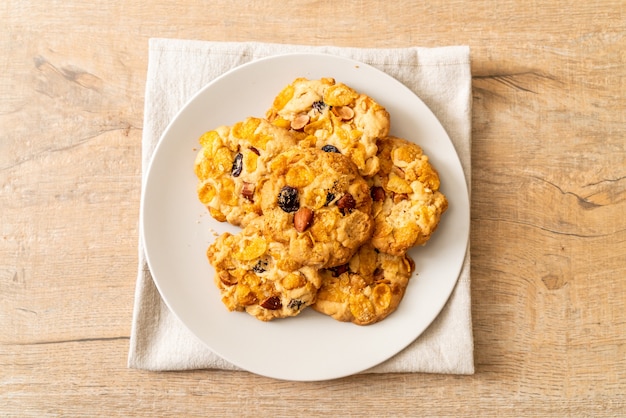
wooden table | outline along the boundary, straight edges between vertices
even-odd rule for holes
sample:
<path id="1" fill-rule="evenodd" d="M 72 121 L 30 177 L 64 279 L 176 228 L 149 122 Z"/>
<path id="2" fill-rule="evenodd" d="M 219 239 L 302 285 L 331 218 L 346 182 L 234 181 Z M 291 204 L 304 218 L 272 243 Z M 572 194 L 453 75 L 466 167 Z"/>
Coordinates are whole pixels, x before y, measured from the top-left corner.
<path id="1" fill-rule="evenodd" d="M 32 2 L 7 0 L 1 8 L 0 113 L 0 416 L 134 416 L 465 416 L 625 416 L 626 412 L 626 3 L 622 1 L 557 1 L 551 2 L 473 1 L 270 1 L 196 0 L 127 2 L 91 1 Z M 141 141 L 148 38 L 167 37 L 224 41 L 257 41 L 364 47 L 471 45 L 472 51 L 473 95 L 472 287 L 476 374 L 472 376 L 413 374 L 364 375 L 311 384 L 277 381 L 241 372 L 209 371 L 155 373 L 126 369 L 137 260 Z"/>

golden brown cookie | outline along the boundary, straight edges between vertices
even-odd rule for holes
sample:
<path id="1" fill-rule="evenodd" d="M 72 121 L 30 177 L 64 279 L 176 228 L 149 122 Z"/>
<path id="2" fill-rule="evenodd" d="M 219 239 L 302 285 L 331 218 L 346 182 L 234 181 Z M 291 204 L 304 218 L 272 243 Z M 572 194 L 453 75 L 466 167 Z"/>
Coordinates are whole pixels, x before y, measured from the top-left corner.
<path id="1" fill-rule="evenodd" d="M 311 306 L 315 310 L 330 316 L 339 321 L 352 322 L 359 325 L 368 325 L 381 321 L 396 310 L 404 295 L 414 269 L 414 263 L 407 255 L 397 256 L 378 252 L 368 243 L 361 247 L 346 265 L 320 271 L 323 280 L 315 303 Z"/>
<path id="2" fill-rule="evenodd" d="M 268 321 L 274 319 L 295 316 L 315 301 L 317 291 L 322 282 L 317 270 L 311 267 L 298 265 L 291 260 L 284 244 L 268 241 L 262 233 L 264 219 L 258 218 L 237 234 L 224 233 L 207 249 L 207 256 L 216 273 L 214 280 L 220 291 L 223 303 L 231 311 L 243 311 L 263 321 Z"/>
<path id="3" fill-rule="evenodd" d="M 275 124 L 291 129 L 298 136 L 301 146 L 323 148 L 344 154 L 354 162 L 362 176 L 370 176 L 378 172 L 377 147 L 377 140 L 388 135 L 390 120 L 387 110 L 369 97 L 359 93 L 343 83 L 337 83 L 333 78 L 324 78 L 317 80 L 311 80 L 304 78 L 297 78 L 277 95 L 272 106 L 267 112 L 266 117 Z"/>
<path id="4" fill-rule="evenodd" d="M 370 213 L 372 203 L 367 182 L 359 175 L 353 163 L 346 157 L 337 153 L 325 152 L 315 148 L 297 149 L 277 155 L 271 163 L 271 174 L 269 179 L 264 185 L 261 198 L 265 224 L 265 232 L 269 239 L 285 244 L 288 248 L 289 255 L 295 262 L 320 268 L 344 264 L 364 242 L 370 239 L 373 228 L 373 221 Z"/>
<path id="5" fill-rule="evenodd" d="M 447 199 L 439 190 L 440 182 L 438 174 L 418 145 L 401 138 L 387 137 L 379 142 L 379 151 L 380 171 L 369 180 L 373 202 L 372 212 L 375 222 L 375 228 L 372 240 L 374 247 L 383 252 L 396 255 L 402 255 L 411 247 L 426 243 L 438 226 L 441 217 L 448 207 Z"/>
<path id="6" fill-rule="evenodd" d="M 261 214 L 259 194 L 268 172 L 269 161 L 277 154 L 295 146 L 297 140 L 286 130 L 276 126 L 263 119 L 250 117 L 231 126 L 222 126 L 203 134 L 199 140 L 202 148 L 197 155 L 194 168 L 199 181 L 197 189 L 198 199 L 206 205 L 211 215 L 220 222 L 226 221 L 235 225 L 244 225 Z"/>

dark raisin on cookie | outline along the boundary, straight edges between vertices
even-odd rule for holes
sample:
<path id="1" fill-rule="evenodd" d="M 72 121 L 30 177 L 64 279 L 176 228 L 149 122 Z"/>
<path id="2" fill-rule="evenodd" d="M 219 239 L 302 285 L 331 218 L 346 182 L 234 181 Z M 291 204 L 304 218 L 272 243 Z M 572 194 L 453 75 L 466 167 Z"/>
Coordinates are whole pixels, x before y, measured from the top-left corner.
<path id="1" fill-rule="evenodd" d="M 299 198 L 297 189 L 289 186 L 285 186 L 279 191 L 277 203 L 279 207 L 284 211 L 289 213 L 296 212 L 299 208 Z"/>
<path id="2" fill-rule="evenodd" d="M 323 110 L 327 105 L 322 101 L 314 101 L 312 105 L 313 109 L 317 110 L 316 111 L 321 113 Z"/>
<path id="3" fill-rule="evenodd" d="M 233 177 L 237 177 L 241 174 L 243 166 L 242 161 L 243 157 L 242 153 L 237 153 L 234 160 L 231 170 L 231 174 Z"/>
<path id="4" fill-rule="evenodd" d="M 298 299 L 293 299 L 289 302 L 288 307 L 290 309 L 295 310 L 299 310 L 302 306 L 304 303 L 304 302 Z"/>
<path id="5" fill-rule="evenodd" d="M 372 197 L 373 201 L 383 201 L 385 198 L 385 191 L 382 187 L 378 186 L 373 186 L 370 191 L 370 196 Z"/>
<path id="6" fill-rule="evenodd" d="M 323 151 L 327 152 L 340 153 L 339 149 L 337 147 L 327 144 L 329 145 L 324 145 L 322 148 Z"/>
<path id="7" fill-rule="evenodd" d="M 335 198 L 335 195 L 333 193 L 329 192 L 328 192 L 326 196 L 326 201 L 324 205 L 324 206 L 328 206 Z"/>
<path id="8" fill-rule="evenodd" d="M 256 264 L 253 267 L 253 271 L 256 273 L 262 273 L 266 271 L 266 268 L 268 264 L 268 262 L 263 260 L 258 260 Z"/>

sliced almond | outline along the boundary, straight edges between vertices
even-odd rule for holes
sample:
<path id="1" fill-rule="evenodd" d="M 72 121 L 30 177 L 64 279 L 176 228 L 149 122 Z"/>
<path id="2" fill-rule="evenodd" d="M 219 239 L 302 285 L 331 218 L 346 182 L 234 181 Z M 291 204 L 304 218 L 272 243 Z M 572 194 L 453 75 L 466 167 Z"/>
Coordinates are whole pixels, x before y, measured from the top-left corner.
<path id="1" fill-rule="evenodd" d="M 299 130 L 305 127 L 311 118 L 306 114 L 298 114 L 291 122 L 291 128 L 295 130 Z"/>
<path id="2" fill-rule="evenodd" d="M 395 165 L 393 166 L 392 167 L 391 172 L 404 179 L 405 177 L 405 173 L 403 169 Z"/>
<path id="3" fill-rule="evenodd" d="M 237 278 L 236 278 L 232 276 L 226 271 L 220 271 L 219 274 L 219 278 L 222 283 L 227 286 L 232 286 L 237 284 L 238 282 Z"/>
<path id="4" fill-rule="evenodd" d="M 336 106 L 332 108 L 332 110 L 335 115 L 341 119 L 346 121 L 352 119 L 354 116 L 354 110 L 348 106 Z"/>
<path id="5" fill-rule="evenodd" d="M 403 193 L 395 193 L 393 196 L 393 202 L 396 204 L 404 200 L 408 199 L 408 195 Z"/>

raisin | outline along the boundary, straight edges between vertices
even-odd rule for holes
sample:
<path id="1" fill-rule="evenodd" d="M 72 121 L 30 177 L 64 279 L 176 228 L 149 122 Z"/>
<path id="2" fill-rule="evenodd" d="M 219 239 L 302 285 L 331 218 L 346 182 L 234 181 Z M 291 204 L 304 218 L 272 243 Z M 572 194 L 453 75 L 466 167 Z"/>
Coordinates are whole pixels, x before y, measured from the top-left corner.
<path id="1" fill-rule="evenodd" d="M 379 186 L 373 186 L 370 191 L 370 194 L 374 202 L 375 201 L 383 201 L 385 198 L 385 192 L 383 188 Z"/>
<path id="2" fill-rule="evenodd" d="M 304 302 L 298 299 L 293 299 L 289 302 L 288 307 L 290 309 L 295 310 L 299 310 L 302 306 L 304 303 Z"/>
<path id="3" fill-rule="evenodd" d="M 282 308 L 282 303 L 279 297 L 277 296 L 271 296 L 264 301 L 259 305 L 264 308 L 270 310 L 277 310 L 281 308 Z"/>
<path id="4" fill-rule="evenodd" d="M 322 148 L 323 151 L 328 152 L 336 153 L 340 153 L 339 149 L 337 147 L 327 144 L 329 145 L 324 145 Z"/>
<path id="5" fill-rule="evenodd" d="M 243 166 L 242 161 L 243 157 L 242 153 L 237 153 L 234 160 L 231 170 L 231 174 L 233 177 L 237 177 L 241 174 Z"/>
<path id="6" fill-rule="evenodd" d="M 321 113 L 326 106 L 326 104 L 322 101 L 317 101 L 313 102 L 312 106 L 316 111 Z"/>
<path id="7" fill-rule="evenodd" d="M 268 263 L 267 261 L 259 260 L 258 261 L 253 267 L 253 271 L 256 273 L 262 273 L 266 271 L 266 266 L 267 268 Z"/>
<path id="8" fill-rule="evenodd" d="M 335 195 L 333 193 L 329 192 L 328 192 L 326 197 L 326 201 L 324 205 L 324 206 L 328 206 L 335 198 Z"/>
<path id="9" fill-rule="evenodd" d="M 337 205 L 341 213 L 344 215 L 351 212 L 356 206 L 356 202 L 354 198 L 351 194 L 347 193 L 345 195 L 340 198 L 337 202 Z"/>
<path id="10" fill-rule="evenodd" d="M 330 270 L 332 273 L 333 277 L 337 277 L 346 272 L 349 270 L 348 264 L 343 264 L 343 265 L 332 267 L 327 270 Z"/>
<path id="11" fill-rule="evenodd" d="M 292 212 L 296 212 L 299 208 L 299 198 L 297 189 L 289 186 L 284 186 L 280 191 L 278 195 L 278 199 L 277 203 L 282 210 L 288 213 Z"/>

